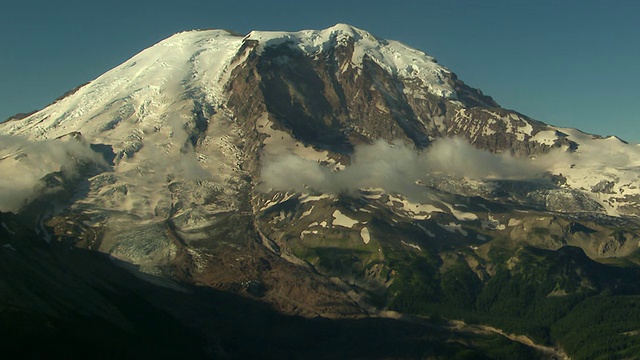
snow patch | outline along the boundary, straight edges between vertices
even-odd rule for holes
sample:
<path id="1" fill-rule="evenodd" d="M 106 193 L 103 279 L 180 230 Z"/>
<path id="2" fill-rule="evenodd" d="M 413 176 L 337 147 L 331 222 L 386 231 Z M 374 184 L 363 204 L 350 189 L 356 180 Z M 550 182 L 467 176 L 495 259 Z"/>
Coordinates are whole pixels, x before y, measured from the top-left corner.
<path id="1" fill-rule="evenodd" d="M 418 245 L 408 243 L 402 240 L 401 241 L 402 244 L 415 249 L 419 251 L 421 251 L 421 247 Z"/>
<path id="2" fill-rule="evenodd" d="M 314 235 L 318 234 L 318 230 L 303 230 L 300 235 L 300 239 L 304 239 L 305 235 L 314 234 Z"/>
<path id="3" fill-rule="evenodd" d="M 399 195 L 393 195 L 389 194 L 389 200 L 386 204 L 392 207 L 396 207 L 399 202 L 401 208 L 405 212 L 407 216 L 413 219 L 420 220 L 425 220 L 430 218 L 432 213 L 439 212 L 445 212 L 437 207 L 433 205 L 426 203 L 422 204 L 418 203 L 414 203 L 410 201 Z"/>
<path id="4" fill-rule="evenodd" d="M 15 232 L 14 232 L 8 228 L 8 227 L 3 221 L 2 224 L 1 224 L 4 229 L 8 232 L 13 235 L 15 235 Z"/>
<path id="5" fill-rule="evenodd" d="M 265 202 L 263 206 L 262 206 L 260 210 L 264 211 L 274 206 L 285 202 L 293 198 L 297 194 L 293 193 L 276 193 L 273 198 Z"/>
<path id="6" fill-rule="evenodd" d="M 17 251 L 17 249 L 16 249 L 10 244 L 6 244 L 2 246 L 5 248 L 13 251 Z"/>
<path id="7" fill-rule="evenodd" d="M 310 161 L 336 163 L 328 157 L 328 151 L 316 151 L 313 147 L 305 145 L 298 141 L 287 132 L 272 128 L 273 123 L 268 117 L 268 113 L 264 113 L 257 121 L 256 128 L 260 133 L 268 136 L 263 142 L 264 144 L 263 153 L 274 156 L 276 155 L 293 154 Z"/>
<path id="8" fill-rule="evenodd" d="M 416 224 L 426 235 L 432 238 L 435 238 L 436 236 L 436 235 L 424 227 L 420 224 Z"/>
<path id="9" fill-rule="evenodd" d="M 369 244 L 370 240 L 371 240 L 370 233 L 367 227 L 363 227 L 360 232 L 360 236 L 365 244 Z"/>
<path id="10" fill-rule="evenodd" d="M 539 132 L 532 137 L 531 140 L 548 146 L 552 146 L 556 142 L 558 138 L 557 133 L 555 130 L 545 130 Z"/>
<path id="11" fill-rule="evenodd" d="M 300 219 L 301 219 L 310 215 L 311 215 L 311 214 L 313 210 L 315 205 L 312 205 L 310 209 L 304 212 L 300 217 Z"/>
<path id="12" fill-rule="evenodd" d="M 319 201 L 323 199 L 328 199 L 333 197 L 329 194 L 323 194 L 321 195 L 313 195 L 315 196 L 309 195 L 304 195 L 300 197 L 300 203 L 314 202 Z"/>
<path id="13" fill-rule="evenodd" d="M 506 230 L 506 225 L 502 224 L 490 214 L 487 215 L 487 220 L 481 220 L 481 226 L 483 229 L 498 230 Z"/>
<path id="14" fill-rule="evenodd" d="M 519 225 L 522 224 L 522 220 L 519 220 L 511 218 L 508 223 L 509 228 L 510 227 L 514 227 Z"/>
<path id="15" fill-rule="evenodd" d="M 478 220 L 478 216 L 477 215 L 473 213 L 465 212 L 458 210 L 457 210 L 450 204 L 445 204 L 447 203 L 443 204 L 448 207 L 450 209 L 451 213 L 454 217 L 460 221 L 469 221 Z"/>
<path id="16" fill-rule="evenodd" d="M 359 223 L 357 220 L 352 219 L 344 214 L 339 210 L 335 210 L 332 215 L 333 219 L 332 224 L 335 226 L 341 226 L 345 227 L 350 228 Z"/>
<path id="17" fill-rule="evenodd" d="M 458 232 L 464 236 L 465 236 L 469 235 L 467 231 L 463 229 L 461 225 L 451 222 L 451 223 L 444 225 L 446 224 L 437 224 L 441 227 L 447 231 L 451 233 L 453 233 Z"/>

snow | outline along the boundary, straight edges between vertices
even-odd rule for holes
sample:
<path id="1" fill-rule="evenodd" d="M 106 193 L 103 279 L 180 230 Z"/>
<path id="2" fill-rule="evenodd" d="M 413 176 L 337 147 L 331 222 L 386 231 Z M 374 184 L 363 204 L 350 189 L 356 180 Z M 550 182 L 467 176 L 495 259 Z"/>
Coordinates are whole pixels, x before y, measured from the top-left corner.
<path id="1" fill-rule="evenodd" d="M 38 230 L 38 234 L 43 234 L 43 239 L 44 239 L 46 243 L 51 243 L 52 239 L 52 235 L 47 231 L 47 229 L 44 224 L 45 216 L 40 216 L 39 214 L 37 221 L 39 228 L 35 229 Z"/>
<path id="2" fill-rule="evenodd" d="M 117 157 L 111 171 L 89 179 L 92 191 L 77 203 L 82 207 L 136 216 L 143 220 L 164 220 L 171 206 L 172 194 L 168 187 L 169 179 L 198 181 L 189 187 L 202 196 L 185 195 L 192 203 L 219 210 L 235 208 L 229 180 L 239 177 L 241 158 L 236 145 L 241 134 L 224 109 L 226 98 L 224 91 L 225 79 L 235 64 L 234 59 L 243 39 L 220 30 L 186 32 L 175 35 L 139 53 L 123 64 L 104 74 L 65 98 L 25 119 L 0 126 L 0 133 L 23 136 L 31 141 L 56 138 L 74 131 L 81 131 L 85 142 L 110 147 Z M 196 127 L 196 121 L 205 122 L 207 131 L 196 151 L 191 144 L 189 130 Z M 220 194 L 219 206 L 202 204 L 205 192 Z M 108 173 L 115 180 L 106 184 L 101 181 Z M 195 115 L 196 104 L 202 107 L 201 119 Z M 109 193 L 114 193 L 119 196 L 113 199 Z M 223 184 L 215 188 L 211 183 Z"/>
<path id="3" fill-rule="evenodd" d="M 257 129 L 260 133 L 268 136 L 264 141 L 264 146 L 263 153 L 271 155 L 278 155 L 293 154 L 305 159 L 320 162 L 336 163 L 328 157 L 328 151 L 318 151 L 309 146 L 307 146 L 297 140 L 285 131 L 277 130 L 272 127 L 273 123 L 268 117 L 268 113 L 265 112 L 258 120 L 256 124 Z"/>
<path id="4" fill-rule="evenodd" d="M 487 213 L 487 220 L 481 220 L 481 226 L 483 229 L 498 230 L 506 230 L 506 225 L 502 224 L 495 218 L 489 213 L 488 215 Z"/>
<path id="5" fill-rule="evenodd" d="M 448 207 L 450 210 L 452 215 L 461 221 L 470 221 L 477 220 L 478 216 L 477 215 L 473 213 L 465 212 L 455 209 L 451 204 L 445 204 L 447 203 L 443 204 Z"/>
<path id="6" fill-rule="evenodd" d="M 519 220 L 511 218 L 508 223 L 509 228 L 510 227 L 514 227 L 519 225 L 522 224 L 522 220 Z"/>
<path id="7" fill-rule="evenodd" d="M 318 234 L 318 230 L 303 230 L 300 235 L 300 239 L 304 239 L 305 236 L 311 234 L 317 235 Z"/>
<path id="8" fill-rule="evenodd" d="M 367 227 L 363 227 L 360 232 L 360 235 L 362 239 L 365 244 L 369 244 L 371 237 L 370 238 L 370 233 Z"/>
<path id="9" fill-rule="evenodd" d="M 264 211 L 274 206 L 285 202 L 291 199 L 297 195 L 294 193 L 283 193 L 277 192 L 272 198 L 272 199 L 266 201 L 263 205 L 260 210 Z"/>
<path id="10" fill-rule="evenodd" d="M 436 236 L 435 234 L 430 231 L 420 224 L 416 224 L 426 235 L 432 238 L 435 238 Z"/>
<path id="11" fill-rule="evenodd" d="M 481 110 L 493 117 L 487 120 L 488 124 L 492 124 L 499 121 L 505 124 L 505 132 L 508 133 L 514 134 L 519 141 L 524 141 L 531 137 L 533 131 L 533 127 L 527 119 L 521 117 L 515 113 L 508 113 L 506 116 L 490 110 L 485 109 Z M 484 131 L 485 136 L 494 134 L 496 132 L 486 127 Z M 464 117 L 464 113 L 460 112 L 458 114 Z"/>
<path id="12" fill-rule="evenodd" d="M 8 232 L 13 235 L 15 235 L 15 232 L 14 232 L 8 228 L 8 227 L 3 221 L 1 224 L 4 229 Z"/>
<path id="13" fill-rule="evenodd" d="M 31 140 L 51 139 L 79 130 L 87 143 L 109 146 L 117 156 L 112 171 L 115 180 L 107 184 L 97 184 L 102 178 L 89 179 L 95 191 L 78 202 L 83 206 L 137 216 L 144 220 L 162 221 L 170 211 L 172 195 L 167 186 L 167 178 L 203 180 L 221 184 L 219 189 L 229 200 L 234 194 L 228 185 L 241 174 L 241 152 L 236 146 L 242 138 L 242 130 L 226 107 L 227 97 L 225 86 L 235 68 L 242 65 L 250 52 L 241 50 L 246 40 L 259 40 L 257 52 L 266 47 L 287 42 L 312 55 L 331 46 L 355 42 L 354 52 L 347 67 L 363 68 L 364 57 L 370 58 L 385 70 L 404 81 L 418 84 L 439 96 L 455 98 L 455 92 L 448 82 L 451 72 L 436 63 L 433 58 L 398 42 L 379 39 L 366 32 L 343 23 L 324 30 L 308 30 L 297 32 L 265 32 L 255 31 L 243 38 L 222 30 L 189 31 L 174 35 L 146 49 L 82 87 L 72 94 L 27 118 L 0 125 L 0 134 L 19 135 Z M 265 114 L 258 121 L 256 130 L 266 135 L 264 151 L 268 154 L 292 153 L 307 159 L 332 163 L 336 169 L 342 166 L 329 158 L 327 151 L 318 151 L 297 141 L 286 132 L 273 129 L 271 120 Z M 197 127 L 197 121 L 205 122 L 208 130 L 196 149 L 191 147 L 189 130 Z M 428 213 L 439 210 L 434 207 L 425 206 L 412 213 L 419 219 L 428 218 Z M 233 201 L 219 201 L 227 205 L 217 210 L 233 209 Z M 193 220 L 192 225 L 204 226 L 205 220 Z M 263 206 L 263 211 L 279 201 L 270 201 Z M 190 200 L 204 206 L 194 195 Z"/>
<path id="14" fill-rule="evenodd" d="M 17 251 L 17 249 L 16 248 L 11 245 L 13 244 L 6 244 L 2 246 L 5 248 L 13 251 Z"/>
<path id="15" fill-rule="evenodd" d="M 419 251 L 421 251 L 421 250 L 420 246 L 413 244 L 408 243 L 402 240 L 401 241 L 402 244 L 415 249 Z"/>
<path id="16" fill-rule="evenodd" d="M 240 52 L 246 39 L 259 41 L 258 52 L 269 46 L 286 43 L 314 57 L 329 47 L 355 42 L 353 55 L 335 71 L 363 68 L 366 57 L 402 81 L 408 95 L 415 96 L 414 89 L 425 88 L 432 94 L 454 100 L 457 96 L 450 82 L 451 73 L 429 56 L 398 42 L 382 40 L 351 26 L 340 24 L 324 30 L 308 30 L 297 32 L 253 32 L 244 38 L 221 30 L 190 31 L 177 34 L 135 55 L 131 59 L 80 88 L 75 93 L 24 119 L 0 124 L 0 134 L 21 136 L 31 141 L 53 139 L 74 131 L 81 131 L 86 143 L 109 146 L 118 157 L 110 170 L 88 179 L 89 193 L 73 205 L 85 212 L 105 215 L 100 224 L 110 228 L 122 227 L 125 222 L 117 219 L 132 218 L 144 225 L 163 224 L 169 216 L 180 217 L 182 231 L 203 228 L 212 223 L 213 215 L 238 210 L 236 184 L 241 184 L 243 154 L 238 148 L 245 134 L 225 105 L 228 99 L 225 87 L 231 73 L 247 59 L 248 51 Z M 567 187 L 580 190 L 603 206 L 609 215 L 619 216 L 623 205 L 632 204 L 625 196 L 640 195 L 640 147 L 625 144 L 615 137 L 600 139 L 573 129 L 550 127 L 533 135 L 533 127 L 517 114 L 487 111 L 491 116 L 488 125 L 504 123 L 506 130 L 520 140 L 528 139 L 549 146 L 553 145 L 560 133 L 580 145 L 574 153 L 567 152 L 567 147 L 552 151 L 546 169 L 567 178 Z M 287 133 L 273 128 L 273 121 L 264 113 L 258 120 L 256 130 L 264 136 L 265 154 L 293 154 L 313 161 L 328 162 L 338 169 L 342 166 L 329 158 L 328 153 L 300 143 Z M 432 213 L 449 211 L 458 221 L 479 220 L 477 215 L 439 202 L 417 204 L 398 196 L 390 196 L 399 215 L 418 220 L 429 219 Z M 459 109 L 457 117 L 466 121 L 476 134 L 491 135 L 495 130 L 472 123 L 469 111 Z M 354 228 L 359 222 L 336 210 L 332 225 Z M 279 193 L 261 205 L 261 211 L 299 195 Z M 197 126 L 206 126 L 207 132 L 195 147 L 191 144 L 189 131 Z M 329 194 L 303 195 L 299 199 L 302 204 L 336 197 Z M 591 190 L 603 181 L 613 183 L 610 194 Z M 501 229 L 505 226 L 489 216 L 480 225 Z M 460 224 L 442 225 L 445 230 L 467 235 Z M 5 172 L 15 174 L 16 158 L 4 162 Z M 51 242 L 51 237 L 40 217 L 37 231 Z M 444 117 L 435 117 L 431 120 L 441 131 L 445 130 Z M 382 192 L 366 195 L 376 201 L 384 196 Z M 363 227 L 359 235 L 366 242 L 369 230 Z M 436 237 L 434 233 L 420 226 L 427 236 Z M 301 217 L 311 216 L 312 206 Z M 517 221 L 511 219 L 508 226 L 516 226 Z M 180 208 L 176 214 L 170 214 L 173 208 Z M 105 241 L 105 248 L 115 244 Z M 57 171 L 61 167 L 52 167 L 49 171 Z M 327 227 L 327 221 L 323 221 L 319 226 Z M 285 220 L 284 212 L 277 219 Z"/>
<path id="17" fill-rule="evenodd" d="M 323 194 L 321 195 L 304 195 L 300 197 L 300 201 L 301 203 L 314 202 L 319 201 L 323 199 L 328 199 L 333 197 L 329 194 Z"/>
<path id="18" fill-rule="evenodd" d="M 453 233 L 458 232 L 464 236 L 468 236 L 468 232 L 464 230 L 460 224 L 457 224 L 452 222 L 448 224 L 437 224 L 441 227 L 447 231 Z"/>
<path id="19" fill-rule="evenodd" d="M 362 189 L 367 191 L 367 194 L 363 196 L 368 199 L 377 200 L 381 198 L 384 194 L 385 193 L 384 189 L 380 188 L 374 188 L 376 189 L 369 188 L 367 189 Z"/>
<path id="20" fill-rule="evenodd" d="M 636 205 L 625 200 L 626 195 L 640 195 L 640 189 L 632 185 L 638 183 L 640 179 L 640 148 L 623 142 L 615 137 L 600 138 L 571 128 L 559 128 L 553 127 L 553 129 L 566 135 L 567 139 L 578 144 L 578 148 L 574 152 L 558 151 L 551 154 L 553 161 L 549 165 L 549 171 L 556 174 L 561 174 L 567 178 L 567 186 L 574 189 L 580 190 L 589 197 L 603 206 L 607 214 L 613 216 L 620 216 L 619 207 L 627 204 Z M 599 185 L 598 184 L 612 182 L 611 192 L 595 192 L 591 190 Z"/>
<path id="21" fill-rule="evenodd" d="M 534 141 L 548 146 L 552 146 L 558 138 L 557 133 L 555 130 L 544 130 L 535 134 L 531 139 L 531 141 Z"/>
<path id="22" fill-rule="evenodd" d="M 425 220 L 430 218 L 432 213 L 439 212 L 444 212 L 443 210 L 431 204 L 425 203 L 414 203 L 406 199 L 398 194 L 389 194 L 389 201 L 387 201 L 387 205 L 394 207 L 397 203 L 401 204 L 402 209 L 408 217 L 418 220 Z"/>
<path id="23" fill-rule="evenodd" d="M 367 32 L 346 24 L 338 24 L 327 29 L 321 30 L 305 30 L 297 32 L 259 31 L 253 31 L 245 38 L 259 41 L 259 49 L 263 50 L 267 47 L 276 46 L 287 43 L 312 56 L 337 45 L 347 45 L 352 38 L 355 43 L 350 65 L 359 69 L 363 69 L 363 62 L 365 57 L 372 60 L 390 74 L 404 80 L 417 81 L 431 93 L 437 96 L 453 99 L 457 99 L 457 94 L 448 80 L 450 71 L 436 63 L 434 58 L 418 50 L 409 47 L 397 41 L 379 39 Z M 347 70 L 344 64 L 342 71 Z"/>
<path id="24" fill-rule="evenodd" d="M 352 219 L 344 214 L 339 210 L 335 210 L 332 215 L 333 219 L 332 224 L 335 226 L 340 226 L 350 228 L 359 223 L 357 220 Z"/>
<path id="25" fill-rule="evenodd" d="M 483 109 L 491 117 L 487 120 L 488 124 L 499 122 L 503 123 L 505 132 L 512 134 L 520 141 L 532 141 L 552 148 L 548 154 L 541 154 L 534 159 L 535 165 L 554 174 L 564 176 L 567 180 L 564 187 L 581 191 L 592 200 L 599 203 L 607 214 L 613 216 L 629 215 L 636 216 L 625 212 L 624 206 L 638 206 L 632 196 L 640 195 L 640 189 L 636 185 L 640 180 L 640 146 L 627 144 L 613 136 L 603 138 L 585 133 L 575 129 L 550 126 L 534 134 L 534 129 L 530 122 L 516 113 L 506 113 Z M 456 121 L 463 125 L 473 139 L 493 131 L 484 126 L 484 133 L 466 109 L 459 109 L 456 114 Z M 561 137 L 578 145 L 576 149 L 566 141 L 560 148 L 555 147 Z M 611 186 L 605 191 L 597 191 L 604 185 Z M 482 226 L 492 226 L 487 222 Z M 463 219 L 454 214 L 459 220 Z"/>
<path id="26" fill-rule="evenodd" d="M 234 36 L 223 30 L 206 30 L 179 33 L 139 53 L 121 65 L 107 72 L 80 89 L 74 94 L 21 121 L 12 123 L 9 132 L 39 139 L 52 138 L 80 129 L 85 137 L 92 138 L 96 137 L 112 143 L 124 138 L 120 132 L 109 132 L 125 122 L 143 131 L 153 132 L 154 125 L 165 125 L 167 117 L 180 116 L 176 110 L 191 103 L 181 95 L 188 91 L 195 97 L 200 97 L 212 106 L 222 104 L 225 80 L 232 68 L 232 60 L 242 44 L 242 38 Z"/>
<path id="27" fill-rule="evenodd" d="M 517 128 L 516 135 L 519 141 L 524 141 L 528 137 L 532 135 L 533 129 L 532 125 L 527 121 L 523 119 L 520 120 L 524 121 L 524 125 Z M 511 114 L 512 119 L 515 119 L 514 114 Z"/>
<path id="28" fill-rule="evenodd" d="M 312 205 L 310 209 L 304 212 L 300 217 L 300 219 L 301 219 L 310 215 L 311 215 L 312 212 L 314 208 L 314 205 Z"/>

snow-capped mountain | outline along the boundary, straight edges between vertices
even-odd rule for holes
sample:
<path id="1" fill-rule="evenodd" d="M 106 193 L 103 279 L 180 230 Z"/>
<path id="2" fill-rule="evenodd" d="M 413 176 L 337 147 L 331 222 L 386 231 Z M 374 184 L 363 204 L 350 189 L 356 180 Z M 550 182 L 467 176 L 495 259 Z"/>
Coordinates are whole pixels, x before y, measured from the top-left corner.
<path id="1" fill-rule="evenodd" d="M 492 250 L 522 246 L 556 250 L 568 245 L 582 248 L 592 259 L 629 256 L 638 249 L 640 148 L 613 137 L 604 138 L 550 125 L 500 107 L 492 98 L 466 85 L 432 57 L 396 41 L 384 40 L 349 25 L 340 24 L 321 31 L 279 32 L 254 31 L 243 37 L 223 30 L 184 31 L 158 43 L 44 109 L 26 117 L 0 124 L 0 212 L 18 214 L 1 223 L 9 239 L 25 225 L 43 238 L 101 252 L 138 267 L 144 273 L 240 293 L 269 302 L 282 312 L 308 315 L 341 316 L 377 312 L 366 294 L 393 300 L 401 283 L 403 257 L 433 253 L 442 259 L 441 273 L 451 259 L 459 259 L 482 282 L 489 281 L 496 271 Z"/>
<path id="2" fill-rule="evenodd" d="M 258 132 L 271 131 L 272 123 L 283 127 L 312 152 L 311 158 L 319 157 L 325 148 L 340 153 L 349 152 L 353 145 L 378 139 L 409 141 L 421 149 L 439 137 L 462 135 L 478 148 L 496 152 L 509 152 L 521 156 L 536 156 L 557 148 L 572 154 L 549 165 L 547 171 L 567 178 L 564 188 L 580 190 L 610 215 L 634 215 L 638 192 L 635 184 L 640 149 L 613 137 L 603 138 L 582 133 L 576 130 L 553 127 L 500 108 L 493 100 L 466 86 L 428 55 L 395 41 L 386 41 L 348 25 L 340 24 L 322 31 L 280 32 L 253 32 L 243 37 L 219 30 L 192 31 L 177 34 L 147 49 L 52 105 L 24 119 L 11 121 L 2 127 L 3 134 L 20 136 L 33 141 L 55 138 L 79 131 L 88 143 L 108 146 L 115 155 L 114 171 L 120 173 L 139 167 L 140 160 L 152 168 L 150 160 L 162 153 L 183 159 L 175 165 L 183 169 L 163 169 L 167 173 L 187 171 L 190 165 L 203 176 L 231 176 L 241 156 L 233 147 L 241 131 L 249 132 L 260 121 Z M 199 153 L 184 156 L 191 149 Z M 226 126 L 225 119 L 235 123 Z M 207 148 L 215 149 L 213 156 Z"/>

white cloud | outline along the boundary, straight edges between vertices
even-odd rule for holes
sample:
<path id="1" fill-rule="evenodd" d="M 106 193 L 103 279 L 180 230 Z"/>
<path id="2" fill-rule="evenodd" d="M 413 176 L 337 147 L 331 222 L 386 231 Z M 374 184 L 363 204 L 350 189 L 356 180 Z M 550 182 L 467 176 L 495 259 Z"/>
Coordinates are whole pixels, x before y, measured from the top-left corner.
<path id="1" fill-rule="evenodd" d="M 81 141 L 70 136 L 55 140 L 31 141 L 15 136 L 0 136 L 0 211 L 16 211 L 31 201 L 32 196 L 42 184 L 43 177 L 54 172 L 63 172 L 65 177 L 69 178 L 75 176 L 79 162 L 91 162 L 103 166 L 107 166 L 102 156 L 92 151 L 88 145 Z"/>
<path id="2" fill-rule="evenodd" d="M 332 171 L 328 168 L 317 163 L 294 155 L 269 156 L 264 159 L 261 175 L 261 189 L 290 190 L 302 191 L 308 188 L 327 193 L 334 193 L 354 191 L 361 188 L 380 188 L 410 196 L 418 196 L 418 192 L 424 192 L 426 188 L 416 185 L 417 181 L 424 180 L 437 174 L 441 174 L 478 179 L 529 179 L 541 176 L 547 166 L 541 156 L 535 160 L 524 158 L 516 158 L 508 154 L 495 154 L 475 148 L 462 138 L 445 138 L 435 142 L 426 150 L 421 152 L 401 143 L 389 144 L 382 140 L 377 141 L 370 145 L 361 145 L 356 147 L 351 164 L 341 171 Z"/>

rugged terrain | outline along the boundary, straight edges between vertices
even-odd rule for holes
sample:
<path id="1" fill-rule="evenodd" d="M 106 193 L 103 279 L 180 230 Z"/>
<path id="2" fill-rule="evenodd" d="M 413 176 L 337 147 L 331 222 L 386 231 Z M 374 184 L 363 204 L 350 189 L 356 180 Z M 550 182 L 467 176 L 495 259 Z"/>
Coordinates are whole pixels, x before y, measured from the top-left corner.
<path id="1" fill-rule="evenodd" d="M 593 320 L 586 326 L 602 326 L 600 343 L 589 330 L 575 335 L 571 324 L 584 324 L 590 309 L 633 312 L 640 293 L 638 282 L 640 148 L 613 137 L 603 137 L 552 126 L 503 108 L 479 90 L 471 88 L 429 56 L 396 41 L 384 40 L 349 25 L 340 24 L 322 31 L 254 32 L 242 37 L 222 30 L 185 31 L 162 41 L 40 111 L 0 123 L 0 211 L 3 266 L 3 317 L 46 323 L 56 318 L 64 324 L 51 330 L 52 342 L 60 341 L 58 332 L 88 318 L 101 320 L 86 326 L 127 338 L 157 327 L 143 318 L 132 319 L 127 311 L 148 305 L 170 318 L 156 331 L 175 329 L 193 342 L 194 355 L 240 357 L 242 348 L 232 342 L 253 338 L 248 317 L 237 321 L 233 338 L 219 333 L 194 317 L 227 323 L 220 308 L 233 305 L 232 315 L 250 307 L 267 333 L 304 328 L 330 332 L 381 326 L 374 340 L 361 338 L 335 348 L 351 357 L 374 355 L 363 348 L 378 342 L 380 357 L 447 356 L 484 353 L 493 358 L 548 356 L 502 337 L 468 339 L 442 318 L 487 324 L 530 337 L 544 345 L 564 348 L 574 358 L 583 358 L 587 341 L 603 354 L 634 355 L 640 348 L 634 316 Z M 431 322 L 386 319 L 387 310 L 431 318 Z M 249 345 L 248 352 L 279 356 L 264 341 Z M 403 351 L 385 352 L 404 341 L 412 343 Z M 291 354 L 310 357 L 302 347 Z M 451 342 L 438 335 L 445 328 Z M 310 349 L 318 358 L 329 354 Z M 202 315 L 185 305 L 191 301 Z M 414 341 L 417 332 L 426 340 Z M 175 337 L 167 346 L 182 342 Z"/>

